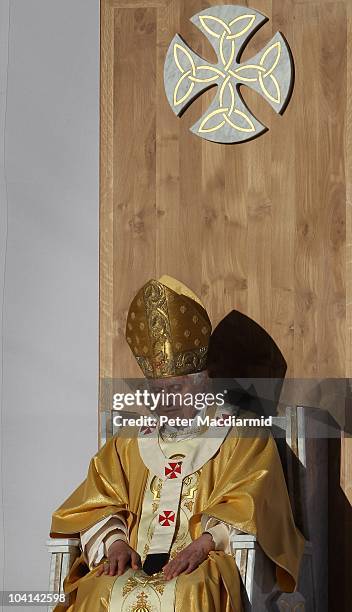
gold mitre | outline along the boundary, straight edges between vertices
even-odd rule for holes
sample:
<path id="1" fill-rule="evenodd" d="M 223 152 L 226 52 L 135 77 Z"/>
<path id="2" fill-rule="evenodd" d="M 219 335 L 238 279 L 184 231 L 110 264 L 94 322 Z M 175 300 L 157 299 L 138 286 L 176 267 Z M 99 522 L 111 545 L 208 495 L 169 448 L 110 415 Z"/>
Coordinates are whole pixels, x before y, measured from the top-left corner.
<path id="1" fill-rule="evenodd" d="M 211 330 L 211 322 L 201 301 L 189 288 L 179 281 L 171 277 L 164 275 L 158 280 L 150 279 L 138 292 L 130 306 L 127 318 L 126 333 L 126 339 L 140 367 L 147 378 L 159 378 L 189 374 L 201 371 L 206 368 L 207 353 Z"/>

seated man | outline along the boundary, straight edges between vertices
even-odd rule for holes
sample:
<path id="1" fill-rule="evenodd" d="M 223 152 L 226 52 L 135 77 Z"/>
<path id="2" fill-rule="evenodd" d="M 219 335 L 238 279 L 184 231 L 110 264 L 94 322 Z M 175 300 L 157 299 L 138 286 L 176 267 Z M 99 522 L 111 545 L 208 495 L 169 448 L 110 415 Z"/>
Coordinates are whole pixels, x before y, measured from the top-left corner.
<path id="1" fill-rule="evenodd" d="M 178 414 L 189 417 L 186 426 L 159 425 L 143 427 L 136 434 L 113 436 L 91 461 L 86 479 L 53 514 L 50 537 L 80 537 L 82 553 L 75 561 L 65 581 L 65 592 L 70 594 L 70 604 L 54 608 L 74 612 L 159 612 L 163 611 L 226 612 L 242 610 L 239 575 L 230 547 L 231 531 L 254 534 L 263 550 L 276 566 L 277 581 L 281 589 L 289 592 L 295 589 L 304 542 L 294 523 L 282 469 L 276 445 L 270 433 L 256 430 L 249 432 L 237 427 L 219 426 L 224 416 L 233 413 L 232 406 L 222 405 L 208 409 L 212 415 L 211 425 L 201 423 L 193 406 L 178 406 L 176 400 L 163 409 L 171 418 Z M 159 281 L 151 280 L 138 292 L 129 309 L 126 332 L 128 342 L 145 376 L 150 379 L 154 390 L 184 394 L 204 388 L 207 379 L 206 360 L 211 328 L 210 320 L 200 300 L 186 287 L 170 277 L 162 277 Z"/>

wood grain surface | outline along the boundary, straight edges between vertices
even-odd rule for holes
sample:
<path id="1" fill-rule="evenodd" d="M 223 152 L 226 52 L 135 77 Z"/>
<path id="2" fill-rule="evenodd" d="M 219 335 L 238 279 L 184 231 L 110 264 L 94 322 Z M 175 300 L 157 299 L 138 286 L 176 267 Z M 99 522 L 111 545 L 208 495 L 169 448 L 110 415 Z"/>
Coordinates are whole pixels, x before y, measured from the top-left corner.
<path id="1" fill-rule="evenodd" d="M 173 115 L 164 93 L 163 66 L 166 52 L 173 35 L 178 31 L 195 51 L 214 62 L 214 53 L 206 39 L 189 20 L 193 14 L 215 3 L 201 0 L 102 1 L 101 80 L 101 297 L 100 360 L 102 376 L 132 376 L 140 374 L 123 336 L 129 302 L 145 280 L 167 273 L 178 277 L 202 296 L 214 326 L 234 307 L 253 318 L 273 336 L 288 362 L 288 377 L 345 377 L 351 373 L 351 245 L 346 238 L 346 226 L 351 236 L 351 198 L 347 198 L 350 161 L 348 144 L 351 140 L 347 109 L 347 73 L 347 29 L 350 25 L 351 9 L 346 2 L 317 2 L 289 0 L 256 0 L 255 7 L 270 19 L 251 39 L 242 56 L 245 61 L 260 50 L 278 29 L 285 35 L 295 59 L 295 83 L 292 98 L 283 116 L 277 115 L 260 96 L 243 86 L 241 92 L 254 114 L 270 129 L 262 136 L 248 143 L 226 146 L 204 141 L 188 131 L 212 99 L 213 89 L 194 102 L 181 119 Z"/>

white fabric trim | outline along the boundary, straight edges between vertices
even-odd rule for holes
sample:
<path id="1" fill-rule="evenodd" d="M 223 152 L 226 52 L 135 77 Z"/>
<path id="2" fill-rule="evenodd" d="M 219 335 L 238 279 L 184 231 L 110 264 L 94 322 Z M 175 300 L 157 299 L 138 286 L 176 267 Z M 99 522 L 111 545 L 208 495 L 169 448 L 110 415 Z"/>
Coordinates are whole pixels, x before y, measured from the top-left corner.
<path id="1" fill-rule="evenodd" d="M 226 525 L 220 523 L 212 527 L 207 528 L 203 533 L 208 533 L 211 535 L 214 542 L 215 550 L 220 551 L 226 552 L 226 553 L 230 552 L 229 531 Z"/>
<path id="2" fill-rule="evenodd" d="M 211 426 L 205 431 L 196 436 L 200 444 L 198 444 L 196 450 L 190 457 L 186 457 L 183 462 L 182 471 L 182 478 L 193 473 L 201 468 L 206 462 L 212 458 L 219 448 L 230 430 L 231 426 Z M 138 440 L 139 449 L 142 460 L 151 472 L 165 480 L 165 466 L 169 461 L 163 453 L 159 443 L 159 428 L 157 426 L 148 428 L 142 427 L 140 430 Z M 223 415 L 230 416 L 231 413 L 228 413 L 224 407 L 218 408 L 213 418 L 219 418 Z"/>
<path id="3" fill-rule="evenodd" d="M 88 529 L 80 533 L 81 542 L 84 558 L 90 569 L 99 563 L 106 553 L 104 545 L 104 538 L 112 531 L 118 530 L 121 531 L 121 536 L 127 540 L 127 526 L 123 517 L 116 514 L 104 518 Z"/>
<path id="4" fill-rule="evenodd" d="M 215 550 L 219 550 L 229 554 L 231 554 L 231 546 L 230 541 L 231 535 L 235 533 L 240 534 L 245 533 L 233 527 L 229 524 L 218 520 L 213 517 L 203 514 L 201 518 L 201 525 L 204 533 L 210 533 L 213 538 L 215 546 Z"/>
<path id="5" fill-rule="evenodd" d="M 105 557 L 106 555 L 107 557 L 110 546 L 115 542 L 121 540 L 125 542 L 127 542 L 127 538 L 125 533 L 124 533 L 120 530 L 116 530 L 116 532 L 113 532 L 108 535 L 104 538 L 104 543 Z"/>

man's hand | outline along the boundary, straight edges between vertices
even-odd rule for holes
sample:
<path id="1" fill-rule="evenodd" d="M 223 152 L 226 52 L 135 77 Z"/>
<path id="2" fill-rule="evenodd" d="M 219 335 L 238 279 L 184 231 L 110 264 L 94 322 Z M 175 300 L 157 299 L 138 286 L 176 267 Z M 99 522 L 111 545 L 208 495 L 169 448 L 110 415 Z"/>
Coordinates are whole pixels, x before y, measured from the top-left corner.
<path id="1" fill-rule="evenodd" d="M 205 532 L 202 536 L 195 540 L 182 551 L 171 561 L 166 564 L 163 569 L 165 579 L 170 580 L 183 573 L 189 574 L 199 566 L 208 556 L 209 552 L 215 549 L 214 541 L 211 535 Z"/>
<path id="2" fill-rule="evenodd" d="M 100 566 L 95 576 L 100 576 L 103 574 L 113 576 L 121 576 L 130 567 L 135 570 L 140 569 L 141 567 L 141 560 L 139 554 L 134 550 L 123 540 L 118 540 L 109 546 L 108 555 L 108 560 Z"/>

